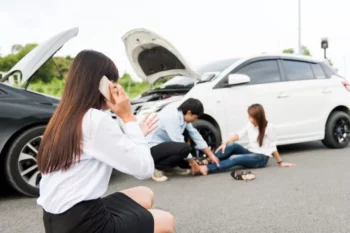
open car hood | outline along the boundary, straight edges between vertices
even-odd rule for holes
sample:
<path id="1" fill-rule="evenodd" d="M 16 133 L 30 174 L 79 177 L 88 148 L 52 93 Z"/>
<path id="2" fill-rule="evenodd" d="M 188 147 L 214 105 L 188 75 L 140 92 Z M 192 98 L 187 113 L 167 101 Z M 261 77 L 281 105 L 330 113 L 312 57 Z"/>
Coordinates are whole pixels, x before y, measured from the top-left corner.
<path id="1" fill-rule="evenodd" d="M 77 36 L 79 29 L 77 28 L 73 28 L 62 32 L 52 37 L 46 41 L 38 45 L 25 56 L 8 72 L 1 81 L 5 81 L 10 75 L 17 71 L 20 71 L 22 75 L 21 77 L 21 81 L 20 85 L 24 84 L 25 82 L 29 80 L 36 71 L 49 59 L 68 41 L 73 37 Z"/>
<path id="2" fill-rule="evenodd" d="M 190 68 L 188 64 L 175 47 L 162 37 L 146 29 L 138 28 L 128 32 L 122 37 L 128 58 L 137 75 L 145 81 L 152 85 L 160 79 L 166 77 L 171 77 L 177 75 L 181 75 L 191 77 L 199 80 L 200 76 Z"/>

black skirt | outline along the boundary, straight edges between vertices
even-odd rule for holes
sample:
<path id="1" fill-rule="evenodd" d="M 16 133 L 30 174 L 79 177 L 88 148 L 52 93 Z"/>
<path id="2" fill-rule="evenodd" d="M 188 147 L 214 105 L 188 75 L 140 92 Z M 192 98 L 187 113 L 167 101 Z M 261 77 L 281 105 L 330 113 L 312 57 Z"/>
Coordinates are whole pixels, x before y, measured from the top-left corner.
<path id="1" fill-rule="evenodd" d="M 62 214 L 52 214 L 44 211 L 43 217 L 45 230 L 46 233 L 109 233 L 154 233 L 154 220 L 152 214 L 147 210 L 129 197 L 122 193 L 118 192 L 108 196 L 94 200 L 81 202 L 71 208 Z"/>

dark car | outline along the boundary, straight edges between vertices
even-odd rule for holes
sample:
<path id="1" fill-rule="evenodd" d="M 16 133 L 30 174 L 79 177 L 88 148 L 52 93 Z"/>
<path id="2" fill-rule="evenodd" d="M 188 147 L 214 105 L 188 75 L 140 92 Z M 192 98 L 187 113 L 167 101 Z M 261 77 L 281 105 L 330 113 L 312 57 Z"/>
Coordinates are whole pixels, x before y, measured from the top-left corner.
<path id="1" fill-rule="evenodd" d="M 39 182 L 41 178 L 36 159 L 40 142 L 46 126 L 55 110 L 60 99 L 31 91 L 27 89 L 29 83 L 35 72 L 49 59 L 70 39 L 78 34 L 78 28 L 75 28 L 62 32 L 36 47 L 22 59 L 1 79 L 0 86 L 0 143 L 1 171 L 5 171 L 2 175 L 11 186 L 19 192 L 28 196 L 37 196 L 39 191 Z M 15 75 L 20 78 L 19 84 L 26 88 L 19 88 L 11 86 L 8 80 Z"/>

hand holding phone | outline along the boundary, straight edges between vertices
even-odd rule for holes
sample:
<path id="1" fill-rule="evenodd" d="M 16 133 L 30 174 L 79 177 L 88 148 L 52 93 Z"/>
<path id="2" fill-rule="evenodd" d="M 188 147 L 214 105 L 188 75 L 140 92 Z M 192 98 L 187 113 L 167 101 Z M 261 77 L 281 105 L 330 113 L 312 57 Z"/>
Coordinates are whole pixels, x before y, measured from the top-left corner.
<path id="1" fill-rule="evenodd" d="M 113 103 L 113 104 L 115 103 L 113 98 L 112 97 L 110 89 L 110 84 L 112 84 L 113 85 L 111 81 L 105 76 L 103 76 L 100 81 L 99 85 L 99 89 L 101 93 L 105 98 L 107 100 Z"/>
<path id="2" fill-rule="evenodd" d="M 126 123 L 127 122 L 132 121 L 136 121 L 135 116 L 132 114 L 131 109 L 131 104 L 129 99 L 127 95 L 123 89 L 119 84 L 115 84 L 111 83 L 108 79 L 109 83 L 109 94 L 110 95 L 106 94 L 106 103 L 109 108 L 119 117 Z M 109 95 L 109 101 L 107 98 Z M 107 94 L 106 90 L 102 90 L 105 91 Z"/>

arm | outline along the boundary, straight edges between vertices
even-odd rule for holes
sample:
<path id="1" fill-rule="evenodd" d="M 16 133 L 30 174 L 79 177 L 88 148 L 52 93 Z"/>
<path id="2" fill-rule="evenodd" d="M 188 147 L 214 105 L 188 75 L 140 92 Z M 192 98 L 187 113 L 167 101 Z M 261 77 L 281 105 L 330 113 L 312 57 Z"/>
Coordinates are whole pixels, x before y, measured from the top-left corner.
<path id="1" fill-rule="evenodd" d="M 199 150 L 203 150 L 205 152 L 206 149 L 210 151 L 210 150 L 207 143 L 206 142 L 196 128 L 195 129 L 191 123 L 190 123 L 188 124 L 187 124 L 186 128 L 189 134 L 190 138 L 194 141 L 196 145 L 195 148 Z"/>
<path id="2" fill-rule="evenodd" d="M 192 124 L 187 124 L 186 128 L 191 138 L 195 143 L 196 144 L 195 148 L 203 151 L 209 158 L 211 160 L 218 166 L 219 166 L 219 161 L 218 159 L 208 146 L 208 145 L 196 128 L 194 128 Z"/>
<path id="3" fill-rule="evenodd" d="M 280 167 L 294 167 L 295 165 L 296 164 L 288 163 L 284 163 L 281 158 L 277 148 L 277 136 L 276 131 L 274 127 L 270 126 L 269 129 L 268 134 L 268 138 L 269 136 L 271 146 L 274 148 L 274 152 L 273 150 L 272 154 L 276 160 Z"/>
<path id="4" fill-rule="evenodd" d="M 123 128 L 125 133 L 123 133 L 119 125 L 112 119 L 108 116 L 102 118 L 98 124 L 93 140 L 95 147 L 99 153 L 96 153 L 95 158 L 124 173 L 134 176 L 139 179 L 145 179 L 151 177 L 154 171 L 154 162 L 150 152 L 150 149 L 138 124 L 135 120 L 126 121 Z"/>
<path id="5" fill-rule="evenodd" d="M 246 136 L 247 136 L 248 132 L 248 128 L 247 130 L 248 125 L 244 126 L 241 130 L 236 133 L 235 133 L 227 140 L 222 144 L 225 144 L 226 146 L 226 144 L 237 141 L 242 138 Z"/>

